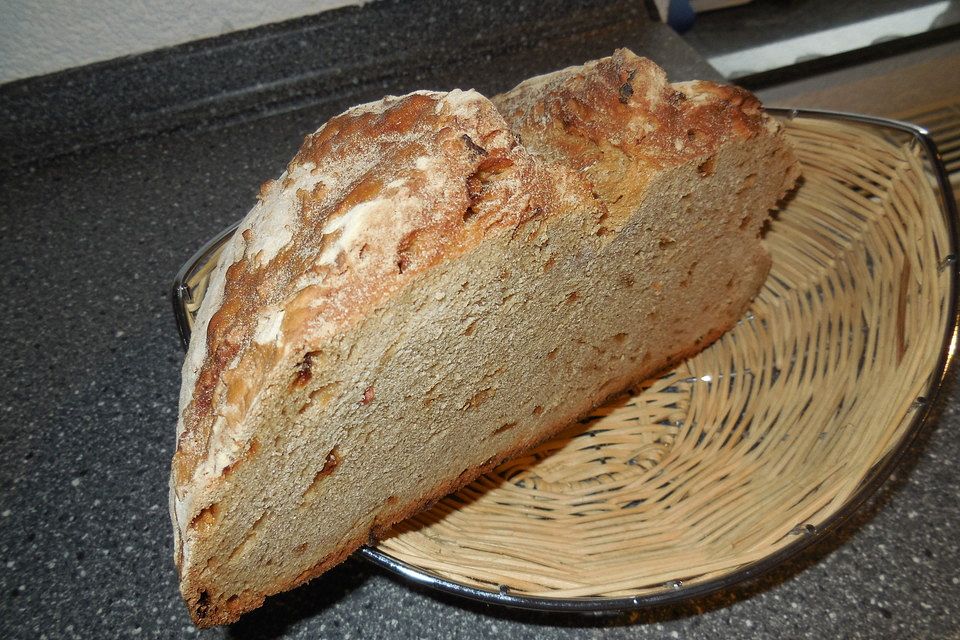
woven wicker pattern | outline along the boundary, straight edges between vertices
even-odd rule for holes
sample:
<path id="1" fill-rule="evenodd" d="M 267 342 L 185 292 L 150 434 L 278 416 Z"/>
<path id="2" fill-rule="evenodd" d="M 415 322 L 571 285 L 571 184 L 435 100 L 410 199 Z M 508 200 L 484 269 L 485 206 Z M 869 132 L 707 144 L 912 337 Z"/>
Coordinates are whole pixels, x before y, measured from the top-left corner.
<path id="1" fill-rule="evenodd" d="M 805 184 L 774 220 L 767 236 L 774 269 L 747 317 L 709 349 L 632 395 L 623 397 L 526 456 L 510 462 L 398 527 L 378 548 L 391 556 L 455 582 L 497 590 L 502 584 L 515 594 L 555 597 L 630 596 L 680 588 L 722 576 L 773 553 L 821 523 L 851 496 L 871 468 L 901 439 L 937 364 L 947 319 L 950 272 L 940 267 L 949 252 L 948 232 L 917 149 L 853 124 L 798 118 L 786 124 L 804 167 Z"/>
<path id="2" fill-rule="evenodd" d="M 543 597 L 635 597 L 680 589 L 729 575 L 774 553 L 827 520 L 856 492 L 871 469 L 902 440 L 932 381 L 948 324 L 951 279 L 949 230 L 920 147 L 882 128 L 835 120 L 797 118 L 784 122 L 804 167 L 805 183 L 774 220 L 766 236 L 774 268 L 746 318 L 711 347 L 668 374 L 615 401 L 522 458 L 515 459 L 396 528 L 377 548 L 382 552 L 443 579 L 488 590 Z M 182 321 L 191 325 L 217 257 L 217 251 L 202 256 L 185 281 Z"/>

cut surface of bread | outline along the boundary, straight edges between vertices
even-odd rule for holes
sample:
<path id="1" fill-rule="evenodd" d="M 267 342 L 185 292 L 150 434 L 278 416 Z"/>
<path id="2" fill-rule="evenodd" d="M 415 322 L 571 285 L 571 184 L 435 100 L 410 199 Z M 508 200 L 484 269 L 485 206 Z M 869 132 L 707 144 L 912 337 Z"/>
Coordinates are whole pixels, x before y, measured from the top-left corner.
<path id="1" fill-rule="evenodd" d="M 262 187 L 259 201 L 227 246 L 208 287 L 184 364 L 177 446 L 171 476 L 171 509 L 182 592 L 196 624 L 228 624 L 275 594 L 315 577 L 417 510 L 568 425 L 617 392 L 707 345 L 737 321 L 766 275 L 770 263 L 759 236 L 768 211 L 796 179 L 799 170 L 779 130 L 747 92 L 708 83 L 669 84 L 654 64 L 623 49 L 610 58 L 527 81 L 492 102 L 474 92 L 420 92 L 353 108 L 308 137 L 281 178 Z"/>

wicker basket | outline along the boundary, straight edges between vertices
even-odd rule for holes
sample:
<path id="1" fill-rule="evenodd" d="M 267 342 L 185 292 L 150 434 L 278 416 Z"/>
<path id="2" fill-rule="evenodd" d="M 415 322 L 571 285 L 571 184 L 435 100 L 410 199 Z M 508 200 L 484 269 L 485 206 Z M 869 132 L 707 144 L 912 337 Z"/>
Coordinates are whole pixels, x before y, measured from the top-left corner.
<path id="1" fill-rule="evenodd" d="M 919 130 L 892 122 L 831 114 L 792 111 L 779 113 L 803 164 L 805 183 L 776 216 L 765 238 L 774 260 L 770 276 L 745 319 L 712 346 L 659 379 L 653 380 L 523 457 L 510 462 L 399 526 L 375 548 L 363 548 L 364 556 L 415 581 L 474 598 L 530 608 L 595 610 L 631 608 L 699 595 L 773 567 L 846 516 L 886 478 L 919 426 L 953 351 L 956 277 L 954 206 L 933 146 Z M 174 287 L 174 305 L 184 338 L 227 230 L 185 266 Z"/>

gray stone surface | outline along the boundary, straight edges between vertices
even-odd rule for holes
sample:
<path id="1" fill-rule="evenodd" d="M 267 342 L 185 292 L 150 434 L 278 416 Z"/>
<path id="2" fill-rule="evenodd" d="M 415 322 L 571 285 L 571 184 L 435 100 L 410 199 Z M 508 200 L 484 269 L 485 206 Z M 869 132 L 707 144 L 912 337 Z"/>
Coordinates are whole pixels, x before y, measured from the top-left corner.
<path id="1" fill-rule="evenodd" d="M 958 550 L 960 467 L 958 387 L 953 378 L 937 407 L 937 419 L 912 449 L 896 477 L 847 524 L 798 558 L 758 581 L 681 607 L 609 616 L 554 615 L 505 610 L 433 594 L 405 584 L 359 560 L 351 560 L 304 587 L 273 599 L 232 627 L 199 632 L 191 625 L 178 595 L 167 506 L 167 483 L 182 355 L 168 300 L 170 280 L 183 261 L 206 239 L 246 212 L 261 181 L 276 174 L 294 152 L 302 135 L 331 114 L 324 107 L 306 108 L 272 117 L 106 145 L 0 173 L 0 286 L 5 303 L 0 322 L 4 342 L 0 372 L 0 638 L 220 637 L 235 638 L 717 638 L 960 638 L 960 554 Z"/>
<path id="2" fill-rule="evenodd" d="M 290 112 L 308 105 L 321 107 L 331 114 L 357 103 L 412 89 L 474 88 L 489 93 L 505 90 L 528 76 L 588 60 L 623 46 L 648 55 L 667 65 L 675 79 L 718 78 L 718 73 L 665 25 L 650 22 L 644 4 L 630 0 L 552 0 L 549 4 L 503 0 L 465 3 L 460 0 L 381 0 L 133 57 L 129 57 L 0 86 L 0 168 L 58 155 L 66 148 L 85 148 L 106 140 L 114 142 L 166 131 L 228 125 L 256 114 Z"/>

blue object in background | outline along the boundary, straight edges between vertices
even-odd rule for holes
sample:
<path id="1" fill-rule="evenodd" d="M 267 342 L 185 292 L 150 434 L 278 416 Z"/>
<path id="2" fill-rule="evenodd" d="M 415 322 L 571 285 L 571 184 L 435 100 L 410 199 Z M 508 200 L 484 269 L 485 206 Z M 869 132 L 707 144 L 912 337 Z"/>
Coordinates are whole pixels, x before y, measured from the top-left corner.
<path id="1" fill-rule="evenodd" d="M 690 29 L 693 25 L 695 21 L 695 12 L 691 6 L 689 0 L 670 0 L 668 7 L 666 23 L 678 33 L 682 33 Z"/>

